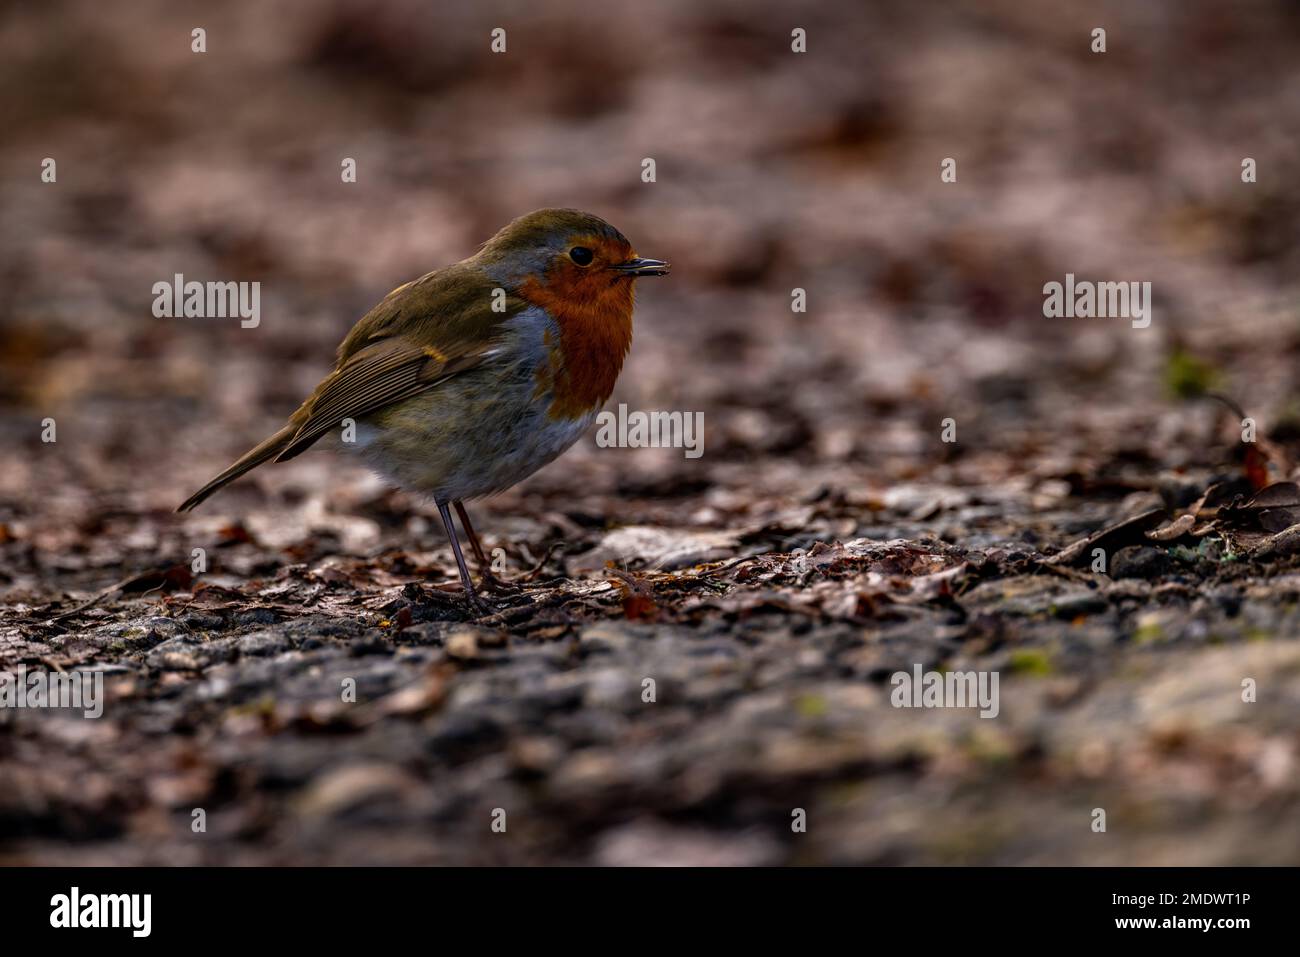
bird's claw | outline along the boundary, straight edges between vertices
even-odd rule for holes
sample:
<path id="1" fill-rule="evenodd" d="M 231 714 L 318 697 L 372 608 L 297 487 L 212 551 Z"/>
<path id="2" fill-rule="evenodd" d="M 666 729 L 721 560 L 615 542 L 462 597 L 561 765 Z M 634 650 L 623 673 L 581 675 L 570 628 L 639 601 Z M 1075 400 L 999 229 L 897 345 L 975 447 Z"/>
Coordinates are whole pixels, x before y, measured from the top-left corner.
<path id="1" fill-rule="evenodd" d="M 499 577 L 489 571 L 482 571 L 481 576 L 481 586 L 484 590 L 497 593 L 516 593 L 522 590 L 522 586 L 515 581 Z"/>
<path id="2" fill-rule="evenodd" d="M 471 590 L 466 592 L 466 604 L 472 618 L 483 618 L 497 613 L 499 609 L 476 592 Z"/>

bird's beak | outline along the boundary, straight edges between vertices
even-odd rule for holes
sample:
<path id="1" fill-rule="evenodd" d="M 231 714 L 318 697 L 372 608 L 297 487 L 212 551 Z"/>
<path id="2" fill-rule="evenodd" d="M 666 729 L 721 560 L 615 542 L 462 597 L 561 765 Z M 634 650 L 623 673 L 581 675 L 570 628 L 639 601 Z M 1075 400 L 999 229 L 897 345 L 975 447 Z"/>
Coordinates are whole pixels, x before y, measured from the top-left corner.
<path id="1" fill-rule="evenodd" d="M 633 277 L 652 276 L 664 276 L 669 274 L 670 264 L 660 260 L 637 257 L 611 267 L 624 275 Z"/>

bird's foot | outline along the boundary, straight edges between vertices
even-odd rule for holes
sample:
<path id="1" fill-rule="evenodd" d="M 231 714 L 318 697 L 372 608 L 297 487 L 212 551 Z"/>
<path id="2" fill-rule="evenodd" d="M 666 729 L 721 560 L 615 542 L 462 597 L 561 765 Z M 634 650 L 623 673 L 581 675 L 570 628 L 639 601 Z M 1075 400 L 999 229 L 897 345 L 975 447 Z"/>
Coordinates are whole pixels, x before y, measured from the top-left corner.
<path id="1" fill-rule="evenodd" d="M 523 587 L 515 581 L 497 576 L 487 569 L 481 572 L 480 581 L 481 586 L 484 590 L 495 593 L 510 594 L 519 593 Z"/>
<path id="2" fill-rule="evenodd" d="M 475 619 L 487 617 L 496 614 L 499 610 L 495 605 L 483 597 L 476 591 L 468 588 L 465 593 L 465 602 L 471 618 Z"/>

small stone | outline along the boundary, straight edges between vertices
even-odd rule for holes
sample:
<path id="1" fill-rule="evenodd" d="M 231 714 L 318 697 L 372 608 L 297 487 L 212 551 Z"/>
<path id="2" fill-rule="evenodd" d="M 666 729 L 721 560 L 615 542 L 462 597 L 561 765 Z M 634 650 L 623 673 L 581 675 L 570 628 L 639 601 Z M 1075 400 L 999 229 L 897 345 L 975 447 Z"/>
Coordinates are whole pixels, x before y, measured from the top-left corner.
<path id="1" fill-rule="evenodd" d="M 1103 596 L 1096 591 L 1088 589 L 1076 592 L 1067 593 L 1059 597 L 1052 606 L 1057 618 L 1068 620 L 1100 613 L 1108 610 L 1109 604 Z"/>
<path id="2" fill-rule="evenodd" d="M 446 639 L 445 646 L 448 655 L 454 658 L 465 660 L 471 660 L 479 657 L 479 634 L 477 628 L 456 628 Z"/>
<path id="3" fill-rule="evenodd" d="M 325 771 L 314 779 L 297 801 L 299 812 L 308 818 L 338 817 L 363 808 L 399 802 L 414 789 L 414 782 L 407 773 L 391 765 L 376 763 L 366 763 L 346 766 Z"/>
<path id="4" fill-rule="evenodd" d="M 205 631 L 220 630 L 224 624 L 222 617 L 218 615 L 195 612 L 188 612 L 177 620 L 188 629 L 192 631 Z"/>
<path id="5" fill-rule="evenodd" d="M 599 622 L 583 628 L 579 636 L 580 647 L 584 653 L 607 653 L 625 649 L 631 645 L 634 639 L 626 628 L 617 623 Z"/>
<path id="6" fill-rule="evenodd" d="M 1171 558 L 1164 550 L 1147 546 L 1129 546 L 1116 553 L 1112 561 L 1111 572 L 1112 577 L 1118 579 L 1130 578 L 1145 579 L 1153 579 L 1161 577 L 1169 573 L 1174 565 Z"/>
<path id="7" fill-rule="evenodd" d="M 180 671 L 197 670 L 199 666 L 198 660 L 194 656 L 178 652 L 167 652 L 155 658 L 151 656 L 150 665 L 165 671 Z"/>
<path id="8" fill-rule="evenodd" d="M 241 654 L 257 657 L 274 655 L 289 649 L 290 645 L 284 636 L 272 631 L 258 631 L 237 638 L 237 647 Z"/>
<path id="9" fill-rule="evenodd" d="M 259 608 L 238 613 L 235 618 L 235 624 L 239 626 L 262 625 L 271 625 L 279 622 L 280 616 L 270 609 Z"/>

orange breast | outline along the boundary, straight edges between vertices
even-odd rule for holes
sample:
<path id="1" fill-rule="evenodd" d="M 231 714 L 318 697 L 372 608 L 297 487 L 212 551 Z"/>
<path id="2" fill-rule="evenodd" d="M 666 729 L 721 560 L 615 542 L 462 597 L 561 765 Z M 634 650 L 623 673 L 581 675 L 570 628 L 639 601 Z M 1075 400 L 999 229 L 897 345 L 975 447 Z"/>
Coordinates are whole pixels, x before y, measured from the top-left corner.
<path id="1" fill-rule="evenodd" d="M 551 419 L 575 419 L 595 410 L 610 397 L 630 345 L 632 333 L 633 283 L 625 279 L 611 280 L 602 274 L 571 276 L 563 274 L 549 276 L 545 283 L 530 277 L 519 290 L 525 300 L 546 310 L 559 326 L 559 342 L 549 342 L 551 356 L 549 369 L 539 370 L 539 387 L 548 386 L 555 396 L 548 413 Z"/>

